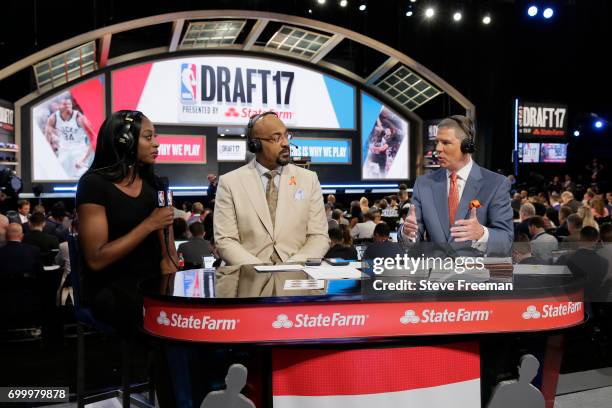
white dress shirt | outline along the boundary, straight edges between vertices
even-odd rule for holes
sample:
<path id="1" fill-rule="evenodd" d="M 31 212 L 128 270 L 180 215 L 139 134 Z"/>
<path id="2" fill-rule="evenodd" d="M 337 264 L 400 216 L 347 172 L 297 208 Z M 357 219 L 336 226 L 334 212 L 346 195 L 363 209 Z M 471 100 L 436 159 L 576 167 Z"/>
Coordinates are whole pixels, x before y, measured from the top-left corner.
<path id="1" fill-rule="evenodd" d="M 269 179 L 265 174 L 271 170 L 265 167 L 255 160 L 255 167 L 259 173 L 263 188 L 264 194 L 266 193 Z M 279 171 L 274 178 L 274 183 L 278 191 L 280 183 L 280 177 L 284 166 L 278 166 L 275 170 Z"/>

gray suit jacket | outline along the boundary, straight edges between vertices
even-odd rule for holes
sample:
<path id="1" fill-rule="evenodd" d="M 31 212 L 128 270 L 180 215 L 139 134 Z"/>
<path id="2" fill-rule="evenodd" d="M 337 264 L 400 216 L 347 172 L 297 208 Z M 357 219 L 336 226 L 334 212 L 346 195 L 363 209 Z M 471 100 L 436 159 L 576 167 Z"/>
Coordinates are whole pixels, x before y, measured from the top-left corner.
<path id="1" fill-rule="evenodd" d="M 469 203 L 474 199 L 479 200 L 481 207 L 477 209 L 477 217 L 481 225 L 487 227 L 489 231 L 489 236 L 486 253 L 509 254 L 513 239 L 513 214 L 510 197 L 510 183 L 506 177 L 483 168 L 474 162 L 464 188 L 456 215 L 456 220 L 469 218 Z M 418 177 L 413 188 L 412 204 L 415 205 L 417 222 L 419 226 L 418 240 L 424 240 L 427 231 L 427 240 L 436 243 L 452 243 L 453 239 L 450 234 L 446 169 L 440 169 L 434 172 Z M 400 233 L 397 237 L 405 244 L 409 244 Z"/>

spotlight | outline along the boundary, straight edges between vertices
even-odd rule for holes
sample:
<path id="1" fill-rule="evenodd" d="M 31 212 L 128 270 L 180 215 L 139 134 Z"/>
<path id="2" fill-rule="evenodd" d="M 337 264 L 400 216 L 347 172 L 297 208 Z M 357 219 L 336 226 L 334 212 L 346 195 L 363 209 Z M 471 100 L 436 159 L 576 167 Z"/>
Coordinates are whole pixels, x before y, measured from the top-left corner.
<path id="1" fill-rule="evenodd" d="M 487 15 L 483 17 L 482 22 L 483 24 L 488 25 L 490 24 L 492 20 L 490 16 L 488 15 Z"/>
<path id="2" fill-rule="evenodd" d="M 600 129 L 603 128 L 604 123 L 603 122 L 603 121 L 598 119 L 594 122 L 594 126 L 596 129 Z"/>
<path id="3" fill-rule="evenodd" d="M 425 16 L 428 18 L 432 18 L 435 14 L 435 10 L 434 9 L 430 7 L 431 8 L 427 8 L 425 12 Z"/>
<path id="4" fill-rule="evenodd" d="M 410 0 L 410 2 L 414 3 L 418 0 Z"/>
<path id="5" fill-rule="evenodd" d="M 317 0 L 317 3 L 321 5 L 325 4 L 326 0 Z"/>
<path id="6" fill-rule="evenodd" d="M 405 17 L 411 17 L 413 15 L 413 11 L 409 10 L 410 11 L 407 11 L 405 15 L 407 16 Z"/>
<path id="7" fill-rule="evenodd" d="M 456 12 L 455 14 L 454 12 L 453 19 L 455 22 L 459 22 L 462 18 L 462 14 L 460 12 Z"/>
<path id="8" fill-rule="evenodd" d="M 579 137 L 580 136 L 580 132 L 579 130 L 575 130 L 573 133 L 573 134 L 575 137 Z"/>
<path id="9" fill-rule="evenodd" d="M 534 5 L 533 5 L 529 7 L 527 12 L 530 17 L 535 17 L 538 13 L 538 8 Z"/>
<path id="10" fill-rule="evenodd" d="M 365 11 L 366 9 L 366 5 L 367 4 L 363 3 L 359 6 L 359 10 L 361 11 Z"/>
<path id="11" fill-rule="evenodd" d="M 552 8 L 548 7 L 543 12 L 543 17 L 546 19 L 550 19 L 554 14 L 554 10 Z"/>
<path id="12" fill-rule="evenodd" d="M 339 4 L 342 7 L 346 7 L 348 3 L 348 1 L 346 0 L 341 0 Z"/>
<path id="13" fill-rule="evenodd" d="M 308 9 L 308 13 L 311 14 L 312 14 L 312 9 Z"/>

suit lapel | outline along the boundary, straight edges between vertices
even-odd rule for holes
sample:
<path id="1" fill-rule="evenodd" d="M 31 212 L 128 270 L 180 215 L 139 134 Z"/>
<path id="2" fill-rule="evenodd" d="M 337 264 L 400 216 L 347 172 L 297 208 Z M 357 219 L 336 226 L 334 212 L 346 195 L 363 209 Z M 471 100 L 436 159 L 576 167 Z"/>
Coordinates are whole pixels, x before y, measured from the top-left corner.
<path id="1" fill-rule="evenodd" d="M 293 165 L 289 164 L 284 167 L 280 178 L 278 198 L 275 223 L 274 235 L 274 239 L 278 240 L 280 231 L 286 216 L 290 215 L 290 207 L 294 201 L 294 196 L 297 189 L 297 183 L 296 176 Z"/>
<path id="2" fill-rule="evenodd" d="M 448 198 L 447 189 L 446 170 L 442 169 L 438 171 L 436 182 L 433 183 L 432 189 L 434 204 L 438 214 L 438 219 L 441 225 L 441 228 L 447 240 L 450 236 L 449 225 L 449 219 Z"/>
<path id="3" fill-rule="evenodd" d="M 481 180 L 482 176 L 480 168 L 475 162 L 473 165 L 467 180 L 464 188 L 456 215 L 456 219 L 467 219 L 469 216 L 469 205 L 470 201 L 476 198 L 482 186 Z"/>
<path id="4" fill-rule="evenodd" d="M 255 167 L 255 160 L 252 160 L 251 162 L 240 179 L 247 196 L 262 223 L 271 237 L 273 236 L 273 228 L 271 219 L 261 179 L 257 170 Z"/>

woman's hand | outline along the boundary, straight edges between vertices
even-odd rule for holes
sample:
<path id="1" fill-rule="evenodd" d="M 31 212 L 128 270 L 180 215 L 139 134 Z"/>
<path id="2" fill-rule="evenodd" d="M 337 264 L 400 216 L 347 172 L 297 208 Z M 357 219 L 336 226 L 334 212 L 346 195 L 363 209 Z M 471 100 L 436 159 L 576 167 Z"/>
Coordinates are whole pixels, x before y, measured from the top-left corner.
<path id="1" fill-rule="evenodd" d="M 148 226 L 151 232 L 164 228 L 173 224 L 174 214 L 173 207 L 163 207 L 154 209 L 146 220 Z"/>

